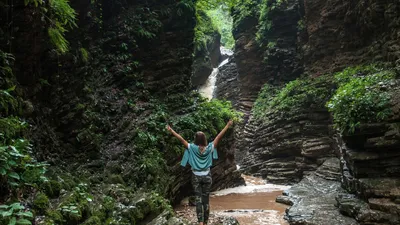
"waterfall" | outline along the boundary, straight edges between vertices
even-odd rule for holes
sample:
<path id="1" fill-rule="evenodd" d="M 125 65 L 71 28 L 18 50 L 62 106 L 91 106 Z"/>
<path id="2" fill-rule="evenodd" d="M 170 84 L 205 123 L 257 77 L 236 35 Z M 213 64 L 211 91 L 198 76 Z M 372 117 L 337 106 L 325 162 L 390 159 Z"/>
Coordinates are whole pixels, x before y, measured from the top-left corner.
<path id="1" fill-rule="evenodd" d="M 219 72 L 219 68 L 228 63 L 230 57 L 233 53 L 232 51 L 223 47 L 221 47 L 221 53 L 223 54 L 221 55 L 227 57 L 218 65 L 219 66 L 213 69 L 213 70 L 204 84 L 199 87 L 199 91 L 202 96 L 207 98 L 210 100 L 212 99 L 214 95 L 214 91 L 216 87 L 216 84 L 217 76 Z"/>

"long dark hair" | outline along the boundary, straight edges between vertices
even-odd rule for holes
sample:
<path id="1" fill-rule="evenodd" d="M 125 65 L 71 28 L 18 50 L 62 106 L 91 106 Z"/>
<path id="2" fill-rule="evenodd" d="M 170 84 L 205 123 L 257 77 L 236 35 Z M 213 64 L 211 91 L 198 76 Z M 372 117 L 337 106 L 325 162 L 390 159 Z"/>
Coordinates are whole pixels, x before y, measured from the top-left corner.
<path id="1" fill-rule="evenodd" d="M 203 152 L 205 148 L 207 145 L 207 140 L 205 134 L 203 132 L 199 131 L 200 132 L 196 132 L 194 139 L 194 144 L 199 146 L 201 152 Z"/>

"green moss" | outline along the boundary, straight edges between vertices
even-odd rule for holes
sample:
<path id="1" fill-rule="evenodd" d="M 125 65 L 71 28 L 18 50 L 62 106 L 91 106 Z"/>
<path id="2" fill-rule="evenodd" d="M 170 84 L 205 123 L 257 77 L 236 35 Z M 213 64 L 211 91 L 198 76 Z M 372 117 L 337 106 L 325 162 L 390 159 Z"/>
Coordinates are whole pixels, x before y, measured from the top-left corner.
<path id="1" fill-rule="evenodd" d="M 52 198 L 58 197 L 60 195 L 61 187 L 61 186 L 60 182 L 54 180 L 50 180 L 47 182 L 43 183 L 42 188 L 46 194 L 47 195 Z"/>
<path id="2" fill-rule="evenodd" d="M 7 140 L 13 139 L 17 137 L 17 136 L 21 136 L 22 132 L 27 128 L 27 123 L 23 121 L 22 121 L 17 117 L 8 117 L 4 118 L 0 118 L 0 133 L 3 135 L 0 135 L 0 142 L 3 143 Z"/>
<path id="3" fill-rule="evenodd" d="M 55 224 L 62 224 L 64 221 L 62 214 L 59 211 L 55 210 L 47 210 L 46 213 L 46 217 L 47 217 L 52 220 Z"/>
<path id="4" fill-rule="evenodd" d="M 64 189 L 68 190 L 72 190 L 77 184 L 72 176 L 71 176 L 67 174 L 63 174 L 61 177 L 61 188 Z"/>
<path id="5" fill-rule="evenodd" d="M 110 183 L 117 184 L 115 183 L 125 184 L 125 183 L 121 175 L 117 174 L 110 174 L 108 177 L 110 178 L 108 179 L 109 183 Z"/>
<path id="6" fill-rule="evenodd" d="M 33 202 L 33 205 L 35 209 L 41 212 L 44 212 L 49 206 L 49 200 L 47 196 L 43 193 L 38 193 L 40 194 L 37 194 Z"/>

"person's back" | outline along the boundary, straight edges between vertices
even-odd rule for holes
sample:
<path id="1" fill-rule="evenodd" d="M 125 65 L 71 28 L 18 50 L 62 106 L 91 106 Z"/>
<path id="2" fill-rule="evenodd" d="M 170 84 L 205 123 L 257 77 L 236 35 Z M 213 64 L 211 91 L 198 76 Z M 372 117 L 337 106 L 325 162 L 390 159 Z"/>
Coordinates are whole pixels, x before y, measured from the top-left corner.
<path id="1" fill-rule="evenodd" d="M 169 126 L 166 127 L 170 132 L 182 142 L 186 149 L 183 157 L 181 163 L 182 166 L 186 166 L 188 162 L 191 167 L 193 174 L 192 179 L 192 183 L 194 190 L 196 198 L 196 210 L 198 221 L 200 225 L 207 224 L 209 215 L 209 195 L 211 190 L 212 180 L 210 168 L 212 165 L 212 159 L 218 159 L 218 156 L 216 148 L 220 140 L 226 131 L 232 123 L 231 119 L 222 131 L 216 137 L 213 142 L 207 143 L 206 135 L 202 132 L 197 132 L 194 139 L 194 143 L 189 143 L 185 140 Z"/>

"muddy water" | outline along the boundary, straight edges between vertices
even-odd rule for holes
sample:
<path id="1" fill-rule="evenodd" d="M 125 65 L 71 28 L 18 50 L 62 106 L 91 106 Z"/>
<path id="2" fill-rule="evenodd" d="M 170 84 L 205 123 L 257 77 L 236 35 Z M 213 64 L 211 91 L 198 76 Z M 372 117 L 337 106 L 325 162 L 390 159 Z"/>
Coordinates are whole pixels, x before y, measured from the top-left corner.
<path id="1" fill-rule="evenodd" d="M 233 216 L 239 221 L 241 225 L 289 225 L 283 218 L 285 210 L 288 206 L 275 202 L 276 197 L 282 193 L 282 191 L 288 189 L 289 187 L 285 186 L 266 184 L 263 180 L 248 176 L 243 176 L 246 181 L 246 186 L 227 189 L 215 192 L 211 194 L 210 201 L 211 212 L 210 215 L 210 225 L 216 218 L 226 216 Z M 195 208 L 186 205 L 175 208 L 178 214 L 187 218 L 191 221 L 196 221 L 195 212 Z"/>

